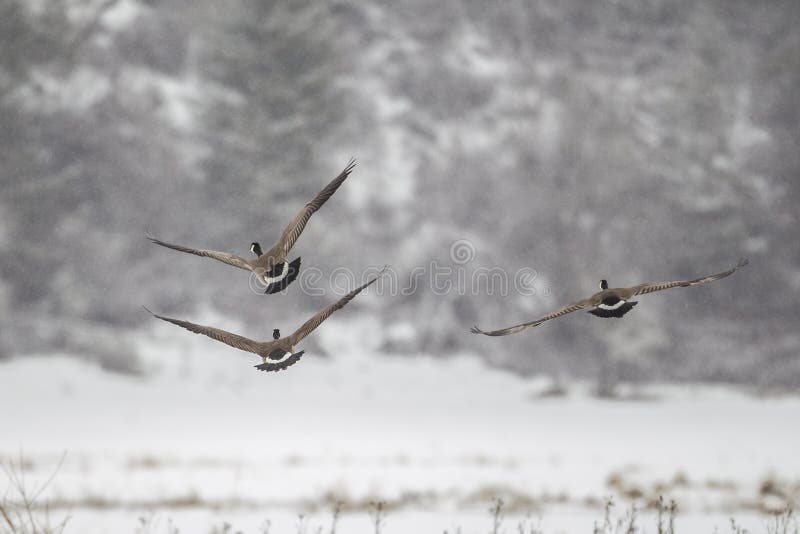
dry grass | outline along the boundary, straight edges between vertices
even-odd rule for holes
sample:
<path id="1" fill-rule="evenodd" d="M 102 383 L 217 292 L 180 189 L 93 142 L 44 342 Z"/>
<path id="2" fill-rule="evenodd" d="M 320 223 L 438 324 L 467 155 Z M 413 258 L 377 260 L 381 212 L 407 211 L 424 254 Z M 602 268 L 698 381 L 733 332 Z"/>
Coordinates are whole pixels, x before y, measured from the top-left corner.
<path id="1" fill-rule="evenodd" d="M 63 455 L 55 468 L 45 481 L 37 483 L 28 481 L 25 474 L 27 463 L 20 454 L 19 460 L 9 460 L 1 462 L 2 470 L 7 480 L 7 486 L 0 501 L 0 534 L 63 534 L 70 516 L 55 521 L 51 516 L 48 503 L 42 500 L 42 496 L 50 485 L 63 464 L 66 455 Z"/>
<path id="2" fill-rule="evenodd" d="M 792 509 L 788 509 L 774 515 L 773 519 L 767 526 L 767 534 L 800 534 L 800 527 L 793 510 Z"/>
<path id="3" fill-rule="evenodd" d="M 636 534 L 638 530 L 637 522 L 638 518 L 638 510 L 634 504 L 626 511 L 622 517 L 614 519 L 613 514 L 614 503 L 612 498 L 608 498 L 604 506 L 603 519 L 601 523 L 594 522 L 593 534 Z"/>
<path id="4" fill-rule="evenodd" d="M 44 499 L 44 494 L 58 473 L 65 459 L 65 454 L 46 479 L 40 482 L 28 480 L 31 464 L 21 457 L 17 459 L 0 461 L 8 485 L 0 501 L 0 534 L 65 534 L 69 516 L 54 520 L 49 513 L 55 502 Z M 530 510 L 538 508 L 542 503 L 515 494 L 503 488 L 487 488 L 472 497 L 472 503 L 491 502 L 487 524 L 489 534 L 544 534 L 539 522 L 531 521 Z M 430 495 L 408 494 L 389 502 L 381 501 L 364 502 L 344 498 L 339 495 L 328 495 L 325 500 L 331 513 L 330 528 L 318 527 L 310 532 L 308 518 L 303 515 L 298 516 L 296 534 L 336 534 L 342 511 L 350 513 L 365 512 L 369 515 L 372 534 L 383 534 L 388 513 L 430 501 Z M 655 533 L 660 534 L 676 534 L 677 503 L 673 500 L 666 501 L 661 495 L 653 498 L 645 498 L 629 486 L 621 472 L 609 476 L 608 486 L 627 498 L 636 493 L 644 507 L 655 511 Z M 653 530 L 640 527 L 639 509 L 635 504 L 624 510 L 621 515 L 615 515 L 613 498 L 607 498 L 603 505 L 602 519 L 594 523 L 593 534 L 637 534 Z M 772 517 L 764 526 L 764 534 L 800 534 L 800 527 L 790 504 L 778 511 L 772 511 Z M 760 496 L 778 497 L 787 502 L 796 494 L 797 486 L 769 477 L 759 487 Z M 168 509 L 208 507 L 196 494 L 159 503 Z M 137 534 L 147 534 L 164 531 L 163 524 L 159 525 L 156 516 L 152 514 L 140 518 L 133 531 Z M 660 489 L 670 489 L 693 486 L 693 482 L 683 473 L 678 473 L 671 479 L 657 485 Z M 213 534 L 235 534 L 239 532 L 229 523 L 211 526 L 209 532 Z M 731 534 L 752 534 L 731 518 L 729 526 Z M 509 528 L 507 514 L 517 514 L 528 511 L 527 515 Z M 167 518 L 166 534 L 180 534 L 179 529 Z M 266 519 L 259 530 L 263 534 L 271 534 L 271 521 Z M 543 502 L 558 503 L 558 499 L 543 498 Z M 108 502 L 95 503 L 97 508 L 105 508 Z M 463 531 L 459 525 L 453 529 L 454 534 L 459 534 Z M 258 503 L 237 503 L 251 507 Z M 140 467 L 150 468 L 149 461 Z M 727 489 L 728 484 L 719 484 Z"/>

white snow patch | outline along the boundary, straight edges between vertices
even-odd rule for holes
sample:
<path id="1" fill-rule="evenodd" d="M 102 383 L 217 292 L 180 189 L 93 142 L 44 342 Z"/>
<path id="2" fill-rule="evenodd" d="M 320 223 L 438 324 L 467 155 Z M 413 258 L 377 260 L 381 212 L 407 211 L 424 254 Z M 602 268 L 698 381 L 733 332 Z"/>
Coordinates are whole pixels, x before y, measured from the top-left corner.
<path id="1" fill-rule="evenodd" d="M 202 81 L 191 76 L 176 79 L 147 69 L 135 67 L 127 67 L 122 72 L 119 83 L 127 87 L 131 94 L 138 96 L 142 107 L 155 107 L 156 115 L 174 128 L 191 133 L 196 130 L 196 119 L 200 116 L 206 96 Z"/>
<path id="2" fill-rule="evenodd" d="M 113 31 L 118 31 L 132 24 L 135 20 L 142 12 L 142 8 L 141 4 L 132 0 L 122 0 L 117 2 L 103 14 L 102 23 L 109 29 Z"/>
<path id="3" fill-rule="evenodd" d="M 741 87 L 737 92 L 737 97 L 736 120 L 732 129 L 729 135 L 729 139 L 732 149 L 738 160 L 742 160 L 741 153 L 746 151 L 757 145 L 769 142 L 772 139 L 770 133 L 766 130 L 755 125 L 750 117 L 752 96 L 751 91 L 748 87 Z"/>
<path id="4" fill-rule="evenodd" d="M 416 327 L 410 322 L 401 322 L 399 323 L 392 324 L 387 327 L 387 338 L 393 341 L 400 342 L 410 342 L 414 340 L 416 336 Z"/>
<path id="5" fill-rule="evenodd" d="M 494 53 L 494 48 L 486 37 L 473 28 L 465 28 L 455 39 L 455 45 L 447 49 L 443 58 L 443 63 L 454 69 L 467 72 L 471 75 L 477 77 L 494 79 L 507 77 L 512 70 L 513 65 L 511 61 Z"/>
<path id="6" fill-rule="evenodd" d="M 415 182 L 417 160 L 408 148 L 410 143 L 408 134 L 400 128 L 392 128 L 387 130 L 378 143 L 379 149 L 378 154 L 365 156 L 362 161 L 365 168 L 373 169 L 371 180 L 361 181 L 353 181 L 351 186 L 347 190 L 348 197 L 355 208 L 360 209 L 374 203 L 385 203 L 395 206 L 410 202 L 414 199 Z"/>
<path id="7" fill-rule="evenodd" d="M 111 84 L 107 76 L 93 68 L 86 66 L 82 66 L 72 70 L 68 78 L 54 77 L 47 70 L 35 70 L 32 75 L 33 85 L 37 88 L 36 93 L 29 87 L 19 93 L 25 106 L 40 110 L 44 109 L 48 111 L 65 110 L 78 113 L 83 112 L 106 97 L 111 91 Z"/>

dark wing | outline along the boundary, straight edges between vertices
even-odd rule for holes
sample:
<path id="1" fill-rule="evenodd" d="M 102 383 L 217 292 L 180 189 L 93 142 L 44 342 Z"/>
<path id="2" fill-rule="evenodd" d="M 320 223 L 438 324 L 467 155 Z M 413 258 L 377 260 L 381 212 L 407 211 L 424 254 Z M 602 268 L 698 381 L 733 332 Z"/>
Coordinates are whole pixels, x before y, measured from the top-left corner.
<path id="1" fill-rule="evenodd" d="M 188 253 L 204 257 L 208 257 L 239 268 L 247 270 L 252 270 L 250 264 L 243 258 L 232 254 L 210 250 L 198 249 L 194 249 L 165 242 L 155 238 L 148 234 L 146 238 L 152 242 L 159 245 L 179 251 Z"/>
<path id="2" fill-rule="evenodd" d="M 680 281 L 662 282 L 646 283 L 633 287 L 633 296 L 646 294 L 666 289 L 677 287 L 686 287 L 705 283 L 727 277 L 740 268 L 750 263 L 747 259 L 743 258 L 739 260 L 736 266 L 731 269 L 722 272 L 691 280 Z"/>
<path id="3" fill-rule="evenodd" d="M 387 268 L 385 267 L 380 273 L 366 283 L 350 292 L 334 303 L 328 306 L 320 311 L 305 323 L 290 336 L 292 346 L 296 344 L 315 329 L 333 313 L 337 310 L 343 307 L 359 293 L 364 289 L 380 278 Z"/>
<path id="4" fill-rule="evenodd" d="M 157 318 L 176 325 L 195 333 L 204 335 L 233 347 L 247 352 L 258 353 L 261 343 L 220 329 L 201 325 L 185 321 L 158 315 L 152 312 L 148 308 L 143 308 L 149 313 Z"/>
<path id="5" fill-rule="evenodd" d="M 489 336 L 502 336 L 512 334 L 530 328 L 535 327 L 546 321 L 557 318 L 572 312 L 580 310 L 590 305 L 590 301 L 587 299 L 563 307 L 537 320 L 513 326 L 503 329 L 485 332 L 476 326 L 471 328 L 471 332 L 477 334 L 483 334 Z"/>
<path id="6" fill-rule="evenodd" d="M 285 253 L 288 253 L 301 234 L 312 215 L 331 197 L 353 170 L 356 164 L 355 160 L 351 159 L 343 171 L 315 196 L 313 200 L 305 205 L 295 216 L 283 231 L 278 243 Z"/>

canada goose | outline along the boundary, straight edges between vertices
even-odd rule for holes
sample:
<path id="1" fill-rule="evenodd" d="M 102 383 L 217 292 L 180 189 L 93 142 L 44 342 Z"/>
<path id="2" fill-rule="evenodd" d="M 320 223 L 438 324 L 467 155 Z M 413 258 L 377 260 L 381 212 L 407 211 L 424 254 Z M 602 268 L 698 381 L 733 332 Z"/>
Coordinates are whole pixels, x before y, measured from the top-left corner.
<path id="1" fill-rule="evenodd" d="M 147 312 L 160 319 L 175 324 L 192 332 L 204 335 L 238 349 L 256 354 L 262 358 L 262 364 L 255 366 L 258 370 L 267 371 L 280 371 L 296 363 L 303 355 L 304 351 L 294 353 L 294 346 L 314 330 L 333 313 L 344 306 L 360 292 L 373 283 L 385 272 L 386 266 L 382 271 L 367 282 L 344 296 L 336 302 L 321 310 L 307 321 L 289 336 L 281 337 L 279 328 L 273 329 L 272 341 L 256 341 L 224 330 L 167 317 L 156 314 L 145 308 Z"/>
<path id="2" fill-rule="evenodd" d="M 252 271 L 265 286 L 265 293 L 272 294 L 283 290 L 298 276 L 301 260 L 300 256 L 290 262 L 286 261 L 287 255 L 300 236 L 310 218 L 334 193 L 350 174 L 355 166 L 355 160 L 351 159 L 343 171 L 315 196 L 313 200 L 305 205 L 286 226 L 277 242 L 265 254 L 258 242 L 252 242 L 250 250 L 257 258 L 245 258 L 228 253 L 202 249 L 195 249 L 162 241 L 148 234 L 147 239 L 156 244 L 179 251 L 214 259 L 241 269 Z"/>
<path id="3" fill-rule="evenodd" d="M 475 326 L 470 329 L 472 333 L 493 336 L 502 336 L 514 333 L 537 326 L 544 322 L 582 309 L 591 308 L 587 312 L 599 317 L 610 318 L 620 318 L 633 308 L 638 302 L 628 300 L 632 297 L 675 287 L 686 287 L 705 283 L 727 277 L 739 268 L 748 264 L 748 259 L 740 259 L 737 265 L 732 269 L 722 272 L 691 280 L 666 282 L 644 283 L 636 286 L 625 288 L 609 288 L 606 280 L 600 280 L 600 291 L 588 298 L 565 306 L 537 320 L 494 331 L 484 331 Z"/>

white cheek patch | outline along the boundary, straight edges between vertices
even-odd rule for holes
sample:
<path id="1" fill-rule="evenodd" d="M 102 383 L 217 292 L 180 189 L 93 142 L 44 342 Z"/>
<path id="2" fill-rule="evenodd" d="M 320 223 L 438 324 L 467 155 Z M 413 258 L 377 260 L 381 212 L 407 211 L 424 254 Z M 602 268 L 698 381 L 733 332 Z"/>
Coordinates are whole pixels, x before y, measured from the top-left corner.
<path id="1" fill-rule="evenodd" d="M 279 282 L 284 279 L 287 275 L 289 270 L 289 266 L 287 262 L 281 263 L 281 268 L 282 268 L 281 272 L 278 276 L 274 277 L 264 277 L 268 285 Z"/>
<path id="2" fill-rule="evenodd" d="M 624 300 L 620 300 L 620 301 L 616 303 L 613 305 L 608 305 L 601 303 L 598 307 L 598 308 L 606 310 L 615 310 L 619 308 L 625 304 L 627 302 Z"/>

